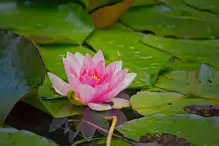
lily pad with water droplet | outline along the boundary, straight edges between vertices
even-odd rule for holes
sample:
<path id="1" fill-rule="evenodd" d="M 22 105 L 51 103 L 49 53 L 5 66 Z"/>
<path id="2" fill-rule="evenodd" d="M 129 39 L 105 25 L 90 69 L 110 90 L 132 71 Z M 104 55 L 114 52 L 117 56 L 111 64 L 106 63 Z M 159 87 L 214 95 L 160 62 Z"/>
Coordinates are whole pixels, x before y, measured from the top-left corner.
<path id="1" fill-rule="evenodd" d="M 19 130 L 12 128 L 2 128 L 4 127 L 0 128 L 0 137 L 1 145 L 6 146 L 39 146 L 58 146 L 52 141 L 48 140 L 45 138 L 28 131 L 24 130 Z"/>
<path id="2" fill-rule="evenodd" d="M 214 19 L 202 19 L 193 15 L 184 15 L 170 7 L 165 5 L 153 5 L 155 6 L 136 7 L 130 8 L 128 12 L 127 11 L 121 19 L 122 22 L 134 29 L 140 31 L 151 31 L 160 36 L 175 36 L 181 38 L 211 38 L 217 36 L 219 36 L 218 21 Z"/>
<path id="3" fill-rule="evenodd" d="M 211 101 L 211 100 L 194 97 L 186 97 L 181 94 L 173 92 L 154 92 L 142 91 L 140 92 L 139 92 L 131 98 L 130 103 L 131 101 L 132 108 L 142 115 L 147 116 L 149 116 L 157 114 L 164 114 L 168 115 L 183 114 L 188 113 L 183 109 L 187 106 L 196 104 L 197 105 L 209 104 L 210 105 L 219 105 L 219 101 Z"/>
<path id="4" fill-rule="evenodd" d="M 141 35 L 137 33 L 132 31 L 126 27 L 119 24 L 115 27 L 107 30 L 99 30 L 92 34 L 87 41 L 95 50 L 99 50 L 99 49 L 103 50 L 106 59 L 112 62 L 114 61 L 123 60 L 123 68 L 128 68 L 129 72 L 133 72 L 137 73 L 137 76 L 131 87 L 150 87 L 154 83 L 161 68 L 169 62 L 171 58 L 171 56 L 161 52 L 153 48 L 143 45 L 140 41 L 142 37 Z"/>
<path id="5" fill-rule="evenodd" d="M 147 35 L 143 37 L 142 42 L 147 45 L 155 47 L 163 51 L 165 51 L 183 60 L 187 61 L 191 63 L 206 63 L 211 64 L 215 66 L 219 67 L 219 61 L 218 57 L 219 51 L 219 42 L 215 40 L 189 40 L 177 39 L 179 40 L 168 38 L 159 37 L 151 35 Z"/>
<path id="6" fill-rule="evenodd" d="M 66 2 L 60 3 L 55 2 L 49 3 L 45 1 L 36 2 L 32 1 L 0 1 L 0 18 L 1 20 L 0 27 L 17 33 L 26 37 L 28 37 L 33 40 L 37 43 L 43 44 L 52 43 L 62 43 L 81 44 L 89 34 L 93 31 L 94 27 L 91 19 L 87 13 L 83 9 L 80 5 L 72 3 L 67 4 Z"/>
<path id="7" fill-rule="evenodd" d="M 194 145 L 201 146 L 207 145 L 209 146 L 218 145 L 219 143 L 218 138 L 219 140 L 219 119 L 217 118 L 204 118 L 200 116 L 194 115 L 178 115 L 174 116 L 160 115 L 154 115 L 156 116 L 146 117 L 130 121 L 118 127 L 117 130 L 127 137 L 133 139 L 137 141 L 139 141 L 141 136 L 144 136 L 149 133 L 150 134 L 154 134 L 159 133 L 157 134 L 165 133 L 175 135 L 178 137 L 184 138 L 186 141 L 190 142 Z"/>
<path id="8" fill-rule="evenodd" d="M 0 30 L 0 124 L 2 124 L 12 108 L 21 98 L 32 90 L 37 88 L 43 83 L 44 77 L 44 67 L 37 49 L 33 43 L 23 37 L 13 33 L 4 30 Z"/>

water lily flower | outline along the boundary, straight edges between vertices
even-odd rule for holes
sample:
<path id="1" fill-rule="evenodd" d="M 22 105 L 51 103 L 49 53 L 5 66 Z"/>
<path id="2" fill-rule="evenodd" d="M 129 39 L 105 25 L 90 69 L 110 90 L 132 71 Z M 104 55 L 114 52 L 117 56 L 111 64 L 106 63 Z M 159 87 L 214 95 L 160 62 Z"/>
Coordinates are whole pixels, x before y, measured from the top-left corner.
<path id="1" fill-rule="evenodd" d="M 128 69 L 122 70 L 122 61 L 117 61 L 105 66 L 105 62 L 104 55 L 100 49 L 92 58 L 88 53 L 84 56 L 78 52 L 74 54 L 67 52 L 67 57 L 63 59 L 65 71 L 68 79 L 68 83 L 67 83 L 52 73 L 48 72 L 48 76 L 52 83 L 53 87 L 57 93 L 63 96 L 69 96 L 69 91 L 73 90 L 76 96 L 75 100 L 81 102 L 76 102 L 88 106 L 92 109 L 98 111 L 111 110 L 109 109 L 114 108 L 119 109 L 120 108 L 129 106 L 129 101 L 125 99 L 119 98 L 115 98 L 119 93 L 130 85 L 136 76 L 136 73 L 128 73 Z"/>

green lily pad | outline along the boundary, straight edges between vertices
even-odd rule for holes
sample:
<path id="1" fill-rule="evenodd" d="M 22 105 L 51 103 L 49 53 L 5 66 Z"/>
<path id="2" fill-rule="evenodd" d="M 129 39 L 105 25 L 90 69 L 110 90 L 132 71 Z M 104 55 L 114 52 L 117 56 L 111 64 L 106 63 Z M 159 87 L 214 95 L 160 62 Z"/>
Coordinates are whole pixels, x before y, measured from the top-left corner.
<path id="1" fill-rule="evenodd" d="M 218 1 L 212 0 L 198 0 L 200 1 L 192 0 L 184 0 L 186 4 L 188 4 L 202 10 L 207 10 L 212 12 L 215 13 L 219 14 L 219 8 L 218 10 L 219 5 Z"/>
<path id="2" fill-rule="evenodd" d="M 146 5 L 159 4 L 162 2 L 158 0 L 134 0 L 132 6 L 141 6 Z"/>
<path id="3" fill-rule="evenodd" d="M 157 77 L 159 71 L 163 65 L 167 64 L 170 60 L 171 56 L 166 54 L 147 46 L 143 45 L 140 41 L 142 37 L 140 34 L 136 33 L 121 25 L 117 25 L 116 27 L 108 30 L 102 30 L 96 31 L 91 35 L 87 41 L 96 51 L 100 49 L 104 51 L 103 52 L 107 60 L 111 61 L 115 61 L 122 60 L 124 65 L 123 68 L 128 68 L 130 72 L 136 72 L 137 76 L 134 82 L 130 87 L 139 87 L 143 88 L 145 87 L 149 87 L 153 84 Z"/>
<path id="4" fill-rule="evenodd" d="M 140 91 L 142 92 L 138 92 L 136 95 L 132 96 L 131 101 L 132 108 L 138 112 L 139 113 L 145 116 L 149 116 L 157 114 L 165 114 L 170 115 L 181 114 L 185 114 L 184 108 L 185 106 L 194 105 L 208 104 L 212 105 L 216 104 L 219 105 L 219 101 L 213 101 L 205 99 L 198 98 L 192 97 L 185 97 L 181 94 L 172 92 L 156 92 Z"/>
<path id="5" fill-rule="evenodd" d="M 219 143 L 218 138 L 219 140 L 219 122 L 217 118 L 204 118 L 200 116 L 194 115 L 180 115 L 172 116 L 160 115 L 157 115 L 149 117 L 133 120 L 131 121 L 118 127 L 117 130 L 127 137 L 135 140 L 139 140 L 141 136 L 145 136 L 148 133 L 152 134 L 159 133 L 165 133 L 172 134 L 185 139 L 189 142 L 196 146 L 204 146 L 208 145 L 209 146 L 218 145 Z"/>
<path id="6" fill-rule="evenodd" d="M 93 31 L 94 27 L 91 19 L 87 13 L 83 9 L 81 6 L 73 3 L 65 4 L 66 3 L 60 4 L 53 4 L 49 3 L 49 5 L 45 3 L 38 3 L 31 1 L 26 2 L 26 1 L 21 2 L 11 1 L 6 1 L 0 2 L 0 7 L 2 4 L 2 8 L 0 10 L 0 17 L 1 21 L 0 23 L 0 27 L 5 29 L 10 30 L 24 36 L 28 37 L 33 40 L 37 43 L 43 44 L 52 43 L 66 43 L 81 44 L 88 35 Z M 32 21 L 26 21 L 30 19 Z"/>
<path id="7" fill-rule="evenodd" d="M 213 19 L 209 20 L 210 19 L 202 19 L 198 17 L 186 15 L 184 15 L 176 11 L 172 8 L 165 5 L 156 5 L 154 6 L 134 7 L 129 9 L 129 11 L 125 13 L 123 17 L 121 19 L 122 22 L 131 27 L 137 30 L 142 31 L 151 31 L 158 35 L 163 36 L 174 36 L 182 38 L 211 38 L 219 35 L 218 23 L 219 22 Z M 144 18 L 146 19 L 141 19 Z"/>
<path id="8" fill-rule="evenodd" d="M 84 109 L 83 107 L 73 106 L 67 98 L 68 97 L 62 97 L 55 92 L 50 81 L 46 75 L 46 78 L 43 85 L 43 86 L 40 87 L 37 93 L 32 94 L 32 98 L 28 97 L 24 99 L 25 102 L 43 111 L 48 113 L 54 117 L 58 118 L 60 117 L 64 117 L 73 115 L 77 115 L 82 113 Z M 65 72 L 62 57 L 66 57 L 67 52 L 75 53 L 78 52 L 85 54 L 85 53 L 94 54 L 95 53 L 86 48 L 78 46 L 70 45 L 45 45 L 37 48 L 39 50 L 46 69 L 53 73 L 64 80 L 67 81 L 66 73 Z"/>
<path id="9" fill-rule="evenodd" d="M 0 30 L 0 67 L 1 65 L 0 74 L 0 102 L 0 124 L 2 124 L 12 108 L 16 103 L 18 101 L 27 93 L 41 85 L 44 79 L 44 67 L 37 49 L 32 42 L 28 40 L 21 36 L 15 34 L 11 32 Z"/>
<path id="10" fill-rule="evenodd" d="M 219 83 L 219 71 L 215 70 L 213 67 L 203 64 L 203 66 L 202 64 L 199 71 L 197 70 L 183 70 L 173 71 L 164 75 L 160 76 L 155 84 L 156 87 L 158 87 L 169 90 L 179 92 L 185 95 L 187 94 L 196 96 L 203 97 L 216 100 L 219 96 L 219 89 L 218 91 Z"/>
<path id="11" fill-rule="evenodd" d="M 179 40 L 167 38 L 159 37 L 151 35 L 146 35 L 142 40 L 143 43 L 147 45 L 155 47 L 159 49 L 167 52 L 183 60 L 200 63 L 207 63 L 211 64 L 215 66 L 219 66 L 219 61 L 217 53 L 218 55 L 219 53 L 219 43 L 218 41 L 210 40 Z"/>
<path id="12" fill-rule="evenodd" d="M 0 139 L 1 145 L 6 146 L 39 146 L 58 146 L 52 141 L 48 140 L 45 138 L 28 131 L 24 130 L 19 130 L 12 128 L 0 128 Z"/>
<path id="13" fill-rule="evenodd" d="M 219 16 L 205 11 L 201 11 L 198 9 L 196 9 L 190 6 L 186 3 L 185 2 L 184 0 L 167 0 L 169 1 L 165 1 L 165 5 L 166 4 L 172 8 L 179 13 L 183 15 L 193 16 L 199 18 L 207 20 L 219 22 Z"/>

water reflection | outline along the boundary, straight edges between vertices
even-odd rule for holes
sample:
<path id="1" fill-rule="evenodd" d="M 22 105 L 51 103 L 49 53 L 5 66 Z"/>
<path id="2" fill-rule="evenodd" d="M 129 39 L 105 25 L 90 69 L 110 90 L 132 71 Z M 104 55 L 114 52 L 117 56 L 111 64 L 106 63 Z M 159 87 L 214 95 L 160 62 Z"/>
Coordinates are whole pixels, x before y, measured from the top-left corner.
<path id="1" fill-rule="evenodd" d="M 109 121 L 106 119 L 109 117 L 116 116 L 118 119 L 117 125 L 115 126 L 118 126 L 128 121 L 126 117 L 121 110 L 114 109 L 109 111 L 102 112 L 98 112 L 91 110 L 88 108 L 86 108 L 83 113 L 83 117 L 82 117 L 79 119 L 73 119 L 74 117 L 54 118 L 51 123 L 49 128 L 49 132 L 52 132 L 60 128 L 63 128 L 62 126 L 64 125 L 64 134 L 68 133 L 69 135 L 69 143 L 73 143 L 75 138 L 81 134 L 83 137 L 84 138 L 88 140 L 93 138 L 96 132 L 97 132 L 105 136 L 107 136 L 110 125 Z M 76 124 L 76 130 L 74 127 Z"/>

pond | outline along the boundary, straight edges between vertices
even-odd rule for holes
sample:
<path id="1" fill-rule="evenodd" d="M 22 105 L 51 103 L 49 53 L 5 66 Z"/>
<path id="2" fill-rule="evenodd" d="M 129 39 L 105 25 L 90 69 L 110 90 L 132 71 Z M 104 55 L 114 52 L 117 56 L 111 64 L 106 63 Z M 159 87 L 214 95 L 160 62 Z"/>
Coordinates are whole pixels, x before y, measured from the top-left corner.
<path id="1" fill-rule="evenodd" d="M 0 144 L 6 146 L 27 146 L 31 145 L 90 146 L 103 145 L 112 146 L 219 146 L 219 61 L 218 57 L 219 51 L 219 3 L 214 0 L 109 0 L 42 0 L 1 0 L 0 5 L 0 128 Z"/>

